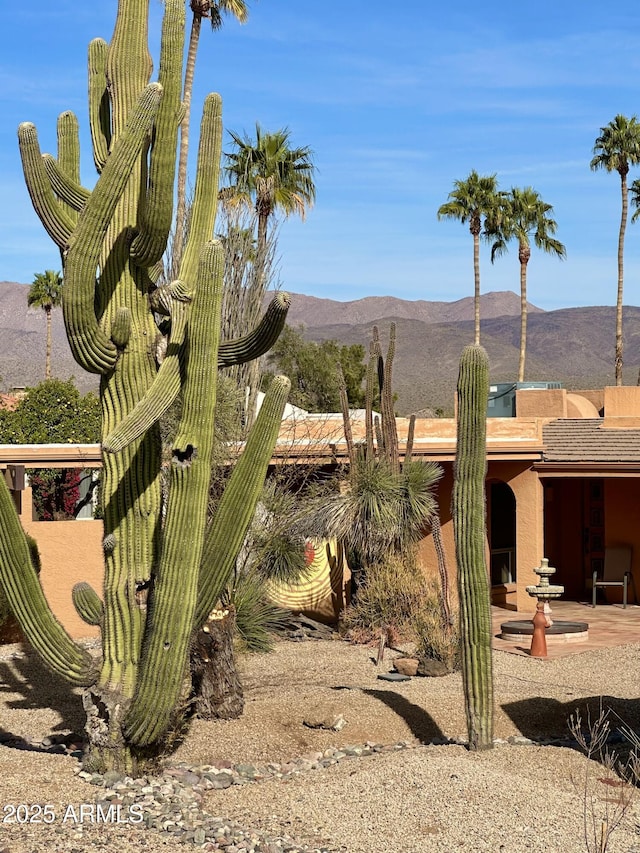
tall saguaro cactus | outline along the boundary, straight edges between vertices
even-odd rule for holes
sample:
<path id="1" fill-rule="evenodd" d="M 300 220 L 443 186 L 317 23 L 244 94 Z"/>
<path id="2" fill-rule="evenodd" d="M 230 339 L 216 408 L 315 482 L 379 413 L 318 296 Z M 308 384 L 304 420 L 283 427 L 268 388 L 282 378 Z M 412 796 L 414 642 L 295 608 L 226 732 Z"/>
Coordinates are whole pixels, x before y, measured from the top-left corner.
<path id="1" fill-rule="evenodd" d="M 275 442 L 290 383 L 283 376 L 274 381 L 211 524 L 206 523 L 218 367 L 243 363 L 259 356 L 275 342 L 287 316 L 288 296 L 278 295 L 255 330 L 240 341 L 219 341 L 223 251 L 212 238 L 216 212 L 222 128 L 220 96 L 210 94 L 204 104 L 190 232 L 177 280 L 157 286 L 159 263 L 166 248 L 172 220 L 177 134 L 183 110 L 180 100 L 184 33 L 184 0 L 165 0 L 158 80 L 150 83 L 152 66 L 147 44 L 148 0 L 120 0 L 111 44 L 97 39 L 89 47 L 89 112 L 94 161 L 100 177 L 92 191 L 79 185 L 78 123 L 71 113 L 62 114 L 58 129 L 58 157 L 41 154 L 34 125 L 20 125 L 19 140 L 26 183 L 35 209 L 64 259 L 63 311 L 68 338 L 75 360 L 86 370 L 99 374 L 102 409 L 105 578 L 103 600 L 84 583 L 74 592 L 74 602 L 83 619 L 102 628 L 102 661 L 98 664 L 68 636 L 52 616 L 35 575 L 10 496 L 0 478 L 0 582 L 30 642 L 53 670 L 83 688 L 89 739 L 87 766 L 134 771 L 139 759 L 158 752 L 181 701 L 190 639 L 208 617 L 227 581 L 253 513 Z M 173 445 L 169 499 L 164 509 L 161 502 L 159 418 L 182 391 L 183 416 Z M 157 313 L 169 318 L 171 328 L 167 353 L 159 369 L 156 363 Z"/>
<path id="2" fill-rule="evenodd" d="M 493 699 L 490 590 L 485 554 L 485 536 L 486 416 L 489 388 L 489 367 L 486 351 L 477 344 L 465 348 L 460 361 L 457 394 L 458 411 L 456 456 L 454 469 L 453 516 L 460 605 L 460 630 L 462 646 L 462 665 L 469 744 L 472 751 L 493 747 Z"/>

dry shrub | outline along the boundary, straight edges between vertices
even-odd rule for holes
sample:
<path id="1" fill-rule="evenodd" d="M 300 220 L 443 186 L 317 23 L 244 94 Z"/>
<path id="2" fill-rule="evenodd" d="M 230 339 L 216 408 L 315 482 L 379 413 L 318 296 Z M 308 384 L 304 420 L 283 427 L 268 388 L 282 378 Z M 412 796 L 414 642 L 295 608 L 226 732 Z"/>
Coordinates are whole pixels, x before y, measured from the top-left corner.
<path id="1" fill-rule="evenodd" d="M 393 644 L 392 636 L 397 639 L 413 639 L 413 623 L 426 589 L 426 582 L 423 574 L 413 560 L 390 554 L 385 560 L 367 566 L 365 580 L 359 588 L 356 602 L 346 609 L 341 626 L 349 638 L 359 642 L 367 642 L 378 638 L 383 627 L 390 634 L 389 641 Z"/>
<path id="2" fill-rule="evenodd" d="M 416 655 L 420 661 L 437 661 L 443 663 L 449 672 L 460 670 L 460 643 L 457 613 L 452 612 L 451 619 L 447 621 L 441 602 L 441 594 L 438 583 L 435 579 L 429 579 L 425 581 L 426 591 L 413 623 L 416 645 Z"/>

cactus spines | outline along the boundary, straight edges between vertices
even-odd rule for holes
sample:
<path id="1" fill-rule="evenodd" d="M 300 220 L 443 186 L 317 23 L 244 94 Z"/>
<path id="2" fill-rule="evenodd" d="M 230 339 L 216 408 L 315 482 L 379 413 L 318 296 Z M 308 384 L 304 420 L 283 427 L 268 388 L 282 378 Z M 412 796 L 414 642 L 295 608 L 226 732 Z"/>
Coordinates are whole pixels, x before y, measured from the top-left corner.
<path id="1" fill-rule="evenodd" d="M 72 598 L 74 606 L 79 616 L 89 625 L 98 626 L 102 625 L 103 611 L 102 602 L 97 594 L 89 584 L 85 582 L 79 582 L 72 588 Z"/>
<path id="2" fill-rule="evenodd" d="M 462 648 L 462 666 L 469 744 L 472 751 L 493 747 L 493 699 L 490 590 L 485 554 L 486 519 L 485 498 L 486 455 L 486 416 L 489 388 L 489 367 L 486 351 L 477 344 L 464 348 L 460 363 L 457 390 L 458 410 L 457 437 L 452 504 L 460 605 L 460 629 Z"/>
<path id="3" fill-rule="evenodd" d="M 94 159 L 97 171 L 101 173 L 107 159 L 111 142 L 111 106 L 107 86 L 106 64 L 107 60 L 108 46 L 104 39 L 93 39 L 89 46 L 89 119 Z"/>
<path id="4" fill-rule="evenodd" d="M 290 382 L 286 376 L 276 376 L 270 385 L 249 436 L 244 450 L 235 466 L 216 511 L 213 521 L 205 536 L 199 576 L 199 596 L 195 616 L 194 631 L 201 627 L 214 607 L 233 569 L 235 558 L 243 542 L 262 490 L 268 466 L 277 438 L 284 409 L 290 388 Z"/>

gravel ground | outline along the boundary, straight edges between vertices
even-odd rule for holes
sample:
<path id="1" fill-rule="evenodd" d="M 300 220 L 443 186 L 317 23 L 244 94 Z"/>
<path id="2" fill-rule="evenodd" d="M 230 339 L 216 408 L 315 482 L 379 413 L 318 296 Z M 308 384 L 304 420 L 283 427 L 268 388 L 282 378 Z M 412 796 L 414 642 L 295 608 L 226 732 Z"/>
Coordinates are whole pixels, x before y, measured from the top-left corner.
<path id="1" fill-rule="evenodd" d="M 460 742 L 466 731 L 460 675 L 395 683 L 380 681 L 377 674 L 390 669 L 393 652 L 387 652 L 384 668 L 374 667 L 372 650 L 338 641 L 280 642 L 270 655 L 245 659 L 242 664 L 247 708 L 241 720 L 215 723 L 195 722 L 162 778 L 95 785 L 80 776 L 71 736 L 66 747 L 48 742 L 83 729 L 79 696 L 43 670 L 32 655 L 10 646 L 0 651 L 0 852 L 93 853 L 99 851 L 167 851 L 182 841 L 205 850 L 250 851 L 310 850 L 387 853 L 429 851 L 554 851 L 570 853 L 599 849 L 584 842 L 584 812 L 599 833 L 601 818 L 608 817 L 611 828 L 622 797 L 632 801 L 609 839 L 608 853 L 640 853 L 640 813 L 632 793 L 598 763 L 585 758 L 572 741 L 566 720 L 577 710 L 597 715 L 600 701 L 640 731 L 640 645 L 628 645 L 547 661 L 494 652 L 496 749 L 470 754 Z M 96 800 L 111 802 L 136 803 L 145 820 L 139 823 L 90 822 Z M 8 822 L 19 803 L 51 806 L 52 823 Z M 340 716 L 347 722 L 340 732 L 307 728 L 304 718 Z"/>

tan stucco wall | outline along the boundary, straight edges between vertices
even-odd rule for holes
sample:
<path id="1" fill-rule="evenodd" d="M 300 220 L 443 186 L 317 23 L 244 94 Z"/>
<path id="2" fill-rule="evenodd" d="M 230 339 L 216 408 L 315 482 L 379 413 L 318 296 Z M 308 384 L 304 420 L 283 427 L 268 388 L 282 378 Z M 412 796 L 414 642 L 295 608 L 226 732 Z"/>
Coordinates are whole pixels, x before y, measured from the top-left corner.
<path id="1" fill-rule="evenodd" d="M 73 586 L 80 581 L 87 581 L 102 598 L 103 578 L 103 566 L 101 542 L 103 535 L 103 521 L 79 520 L 50 522 L 34 521 L 30 518 L 31 490 L 27 488 L 22 494 L 22 509 L 21 521 L 25 531 L 35 539 L 38 545 L 42 565 L 40 577 L 44 592 L 53 612 L 73 638 L 98 636 L 98 629 L 83 622 L 77 614 L 73 605 L 71 594 Z"/>
<path id="2" fill-rule="evenodd" d="M 567 393 L 565 389 L 524 389 L 516 391 L 516 414 L 518 418 L 545 417 L 563 418 L 567 416 Z"/>
<path id="3" fill-rule="evenodd" d="M 528 612 L 534 610 L 532 598 L 526 593 L 526 586 L 538 583 L 538 577 L 533 570 L 540 565 L 541 558 L 545 556 L 544 552 L 543 519 L 543 490 L 537 473 L 532 470 L 529 462 L 496 462 L 488 464 L 488 478 L 501 480 L 509 485 L 514 494 L 516 505 L 516 602 L 517 610 Z"/>
<path id="4" fill-rule="evenodd" d="M 599 418 L 599 411 L 596 407 L 593 402 L 581 394 L 572 393 L 568 393 L 566 398 L 567 404 L 567 412 L 566 416 L 569 418 Z"/>
<path id="5" fill-rule="evenodd" d="M 543 489 L 537 473 L 532 470 L 530 462 L 522 461 L 506 462 L 491 462 L 488 467 L 487 480 L 500 480 L 508 484 L 513 491 L 516 503 L 516 574 L 517 582 L 515 594 L 509 597 L 519 611 L 534 612 L 533 599 L 526 593 L 526 586 L 538 583 L 538 577 L 533 570 L 540 565 L 541 558 L 545 556 L 544 548 Z M 455 549 L 451 511 L 451 497 L 453 485 L 453 466 L 447 463 L 444 467 L 444 474 L 439 486 L 438 495 L 443 539 L 451 588 L 456 590 L 456 571 Z M 420 543 L 419 553 L 420 563 L 426 572 L 437 572 L 437 561 L 432 538 L 429 534 Z"/>
<path id="6" fill-rule="evenodd" d="M 640 418 L 640 386 L 609 386 L 604 389 L 604 427 L 623 428 L 627 427 L 638 428 L 638 418 Z"/>

